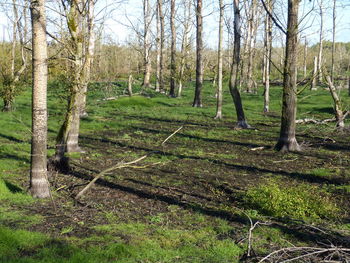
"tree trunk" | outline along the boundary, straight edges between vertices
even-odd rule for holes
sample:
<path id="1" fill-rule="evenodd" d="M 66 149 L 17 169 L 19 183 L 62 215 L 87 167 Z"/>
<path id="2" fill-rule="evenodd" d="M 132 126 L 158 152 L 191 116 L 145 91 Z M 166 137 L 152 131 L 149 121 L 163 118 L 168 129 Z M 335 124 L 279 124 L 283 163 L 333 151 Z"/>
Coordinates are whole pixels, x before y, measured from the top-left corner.
<path id="1" fill-rule="evenodd" d="M 144 51 L 143 49 L 144 55 L 144 73 L 143 86 L 148 88 L 149 86 L 150 88 L 151 65 L 150 50 L 151 49 L 150 36 L 151 14 L 150 5 L 149 0 L 143 0 L 144 28 Z"/>
<path id="2" fill-rule="evenodd" d="M 161 49 L 161 26 L 160 15 L 159 0 L 157 1 L 156 16 L 156 30 L 157 34 L 156 41 L 156 80 L 155 88 L 156 92 L 160 92 L 160 80 L 161 64 L 161 60 L 160 62 L 162 50 Z"/>
<path id="3" fill-rule="evenodd" d="M 256 0 L 252 0 L 250 8 L 249 22 L 248 30 L 250 31 L 249 36 L 250 34 L 248 45 L 248 55 L 247 76 L 247 92 L 251 94 L 254 90 L 253 69 L 254 49 L 254 45 L 256 37 L 256 28 L 255 24 L 257 9 L 257 5 Z"/>
<path id="4" fill-rule="evenodd" d="M 176 38 L 175 19 L 175 0 L 171 0 L 171 9 L 170 16 L 171 36 L 171 59 L 170 70 L 171 68 L 170 77 L 170 89 L 169 96 L 172 97 L 176 97 L 175 93 L 176 79 Z"/>
<path id="5" fill-rule="evenodd" d="M 334 102 L 334 106 L 335 116 L 337 123 L 337 127 L 340 128 L 344 128 L 344 117 L 341 105 L 341 103 L 340 99 L 338 95 L 335 87 L 331 80 L 331 78 L 330 76 L 326 76 L 327 83 L 332 97 Z"/>
<path id="6" fill-rule="evenodd" d="M 95 0 L 88 0 L 88 5 L 87 24 L 88 32 L 87 47 L 85 51 L 86 52 L 85 57 L 85 61 L 83 67 L 83 86 L 81 94 L 82 98 L 81 97 L 80 117 L 84 117 L 88 116 L 88 114 L 86 110 L 87 89 L 91 79 L 91 71 L 94 58 L 95 48 L 95 42 L 94 21 L 95 17 L 94 16 Z"/>
<path id="7" fill-rule="evenodd" d="M 203 85 L 203 44 L 202 33 L 203 29 L 202 14 L 202 0 L 197 0 L 196 15 L 197 28 L 196 33 L 196 80 L 195 95 L 193 103 L 193 107 L 202 107 L 202 102 L 201 93 Z"/>
<path id="8" fill-rule="evenodd" d="M 178 94 L 176 95 L 181 98 L 182 93 L 184 77 L 186 63 L 188 54 L 189 54 L 188 47 L 188 36 L 190 32 L 191 14 L 191 1 L 189 0 L 185 0 L 183 4 L 187 7 L 185 8 L 184 9 L 184 17 L 185 21 L 183 23 L 184 25 L 183 34 L 181 46 L 181 56 L 179 74 Z"/>
<path id="9" fill-rule="evenodd" d="M 86 72 L 84 66 L 86 66 L 83 60 L 84 54 L 86 57 L 87 53 L 83 51 L 83 33 L 81 24 L 82 20 L 80 11 L 82 0 L 70 1 L 70 8 L 67 17 L 67 23 L 72 43 L 71 54 L 73 59 L 72 68 L 70 93 L 67 110 L 64 122 L 61 127 L 56 140 L 56 151 L 54 160 L 58 169 L 67 169 L 67 164 L 64 156 L 65 152 L 81 152 L 79 145 L 80 114 L 82 110 L 84 92 L 85 74 Z"/>
<path id="10" fill-rule="evenodd" d="M 242 104 L 240 93 L 238 89 L 239 81 L 239 73 L 240 55 L 241 21 L 239 5 L 239 0 L 234 0 L 234 43 L 233 60 L 231 69 L 231 73 L 229 86 L 231 95 L 236 109 L 237 121 L 236 126 L 240 128 L 248 128 L 250 127 L 246 121 Z"/>
<path id="11" fill-rule="evenodd" d="M 334 82 L 334 69 L 335 65 L 334 61 L 335 61 L 334 57 L 335 51 L 335 46 L 336 28 L 336 0 L 333 0 L 333 21 L 332 19 L 333 23 L 332 38 L 332 43 L 331 60 L 331 80 L 333 84 Z"/>
<path id="12" fill-rule="evenodd" d="M 270 90 L 270 67 L 271 63 L 272 45 L 272 24 L 271 17 L 267 14 L 266 13 L 265 24 L 265 40 L 264 44 L 265 48 L 265 53 L 264 60 L 266 64 L 264 66 L 264 112 L 269 112 Z M 272 13 L 273 3 L 272 5 L 272 0 L 268 0 L 267 5 L 268 10 Z"/>
<path id="13" fill-rule="evenodd" d="M 131 74 L 129 75 L 128 84 L 128 95 L 131 96 L 133 95 L 132 88 L 133 82 L 133 78 Z"/>
<path id="14" fill-rule="evenodd" d="M 164 46 L 165 38 L 165 26 L 163 10 L 163 0 L 157 0 L 158 10 L 159 14 L 160 26 L 160 56 L 159 67 L 160 65 L 159 74 L 159 87 L 161 91 L 164 91 L 165 90 L 164 83 L 164 50 L 165 44 Z"/>
<path id="15" fill-rule="evenodd" d="M 304 80 L 307 76 L 307 39 L 305 35 L 304 40 L 305 40 L 304 45 L 303 63 L 303 70 Z"/>
<path id="16" fill-rule="evenodd" d="M 47 178 L 47 76 L 48 72 L 47 67 L 47 53 L 46 30 L 45 0 L 32 0 L 30 8 L 32 24 L 32 39 L 33 75 L 32 120 L 32 133 L 31 156 L 30 183 L 30 191 L 33 196 L 39 198 L 46 198 L 50 196 L 49 184 Z"/>
<path id="17" fill-rule="evenodd" d="M 223 26 L 224 20 L 223 22 L 224 14 L 224 5 L 223 0 L 219 0 L 219 7 L 220 11 L 219 20 L 219 31 L 218 52 L 218 68 L 217 81 L 218 79 L 217 86 L 217 103 L 216 114 L 215 119 L 222 119 L 222 104 L 223 100 L 222 87 L 222 79 L 223 79 L 222 75 L 223 69 L 222 70 L 223 64 L 223 56 L 222 52 L 223 40 Z"/>
<path id="18" fill-rule="evenodd" d="M 296 90 L 297 50 L 298 22 L 298 14 L 299 0 L 288 0 L 288 19 L 286 43 L 286 51 L 284 69 L 283 98 L 280 136 L 275 148 L 277 151 L 300 151 L 300 147 L 296 140 L 295 134 L 296 102 Z"/>
<path id="19" fill-rule="evenodd" d="M 321 83 L 323 82 L 322 70 L 323 56 L 323 21 L 324 17 L 323 12 L 323 0 L 319 0 L 320 18 L 320 26 L 319 43 L 318 62 L 318 68 L 317 66 L 318 72 L 317 70 L 318 78 L 318 82 Z"/>
<path id="20" fill-rule="evenodd" d="M 313 77 L 312 75 L 311 86 L 311 90 L 317 90 L 317 84 L 318 68 L 318 64 L 317 62 L 318 60 L 316 55 L 314 58 Z"/>

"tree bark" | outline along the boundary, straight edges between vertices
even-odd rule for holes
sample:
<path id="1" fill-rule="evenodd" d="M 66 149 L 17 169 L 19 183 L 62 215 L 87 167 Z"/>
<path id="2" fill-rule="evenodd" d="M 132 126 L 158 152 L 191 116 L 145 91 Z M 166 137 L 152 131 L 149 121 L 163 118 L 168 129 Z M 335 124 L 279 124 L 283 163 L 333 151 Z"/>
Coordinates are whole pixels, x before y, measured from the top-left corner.
<path id="1" fill-rule="evenodd" d="M 190 32 L 191 14 L 191 1 L 189 0 L 185 0 L 183 4 L 187 7 L 185 8 L 184 9 L 184 19 L 185 19 L 183 23 L 184 24 L 182 41 L 181 46 L 181 56 L 179 74 L 178 94 L 176 95 L 180 98 L 182 94 L 184 77 L 186 63 L 188 54 L 189 54 L 188 45 L 188 36 Z"/>
<path id="2" fill-rule="evenodd" d="M 335 46 L 336 28 L 336 0 L 333 0 L 333 11 L 332 20 L 333 24 L 332 37 L 332 43 L 331 60 L 331 80 L 333 84 L 334 82 L 334 76 L 335 58 L 334 56 L 335 52 Z"/>
<path id="3" fill-rule="evenodd" d="M 32 0 L 30 8 L 32 24 L 32 36 L 33 78 L 32 117 L 32 133 L 31 156 L 30 181 L 30 191 L 33 196 L 39 198 L 46 198 L 50 196 L 49 184 L 47 178 L 47 76 L 48 72 L 47 65 L 47 53 L 46 30 L 45 0 Z"/>
<path id="4" fill-rule="evenodd" d="M 160 92 L 160 79 L 161 63 L 160 58 L 161 60 L 161 52 L 162 54 L 161 45 L 161 26 L 160 15 L 159 0 L 157 0 L 156 15 L 156 30 L 157 34 L 156 41 L 156 80 L 155 88 L 156 92 Z"/>
<path id="5" fill-rule="evenodd" d="M 222 119 L 222 108 L 223 96 L 222 92 L 223 66 L 223 56 L 222 52 L 223 42 L 223 27 L 224 9 L 224 5 L 223 0 L 219 0 L 219 8 L 220 12 L 219 17 L 219 31 L 218 52 L 218 60 L 217 89 L 217 103 L 216 114 L 215 119 Z"/>
<path id="6" fill-rule="evenodd" d="M 203 29 L 202 6 L 202 0 L 197 0 L 196 15 L 197 28 L 196 33 L 196 81 L 195 94 L 193 103 L 192 107 L 202 107 L 202 100 L 201 93 L 203 85 L 203 44 L 202 33 Z"/>
<path id="7" fill-rule="evenodd" d="M 311 86 L 311 90 L 317 90 L 317 84 L 318 68 L 318 64 L 317 62 L 318 60 L 316 55 L 314 58 L 313 77 L 312 75 Z"/>
<path id="8" fill-rule="evenodd" d="M 322 83 L 323 79 L 322 72 L 323 54 L 323 25 L 324 20 L 323 9 L 323 0 L 319 0 L 320 21 L 320 26 L 319 43 L 319 47 L 318 58 L 317 63 L 318 61 L 318 68 L 317 66 L 318 72 L 317 70 L 318 78 L 318 82 L 321 83 Z"/>
<path id="9" fill-rule="evenodd" d="M 171 0 L 170 22 L 171 32 L 171 57 L 170 70 L 171 68 L 170 77 L 170 89 L 169 96 L 172 97 L 176 97 L 175 93 L 176 85 L 176 37 L 175 18 L 175 0 Z"/>
<path id="10" fill-rule="evenodd" d="M 264 112 L 269 112 L 270 90 L 270 67 L 271 63 L 272 45 L 272 22 L 271 17 L 267 14 L 266 13 L 265 24 L 265 39 L 264 43 L 265 51 L 264 62 L 265 60 L 264 71 Z M 271 14 L 273 6 L 272 0 L 268 0 L 267 4 L 267 8 Z"/>
<path id="11" fill-rule="evenodd" d="M 144 54 L 144 73 L 143 86 L 148 88 L 150 85 L 151 68 L 150 47 L 151 49 L 150 37 L 151 13 L 149 0 L 143 0 L 143 4 L 144 24 L 144 45 L 143 50 Z"/>
<path id="12" fill-rule="evenodd" d="M 237 118 L 237 122 L 236 126 L 240 128 L 248 128 L 250 127 L 246 120 L 242 104 L 240 93 L 238 89 L 239 81 L 239 66 L 240 62 L 241 28 L 241 21 L 239 5 L 239 0 L 234 0 L 233 5 L 234 3 L 234 43 L 233 60 L 231 68 L 231 73 L 229 85 L 231 95 L 235 106 Z"/>
<path id="13" fill-rule="evenodd" d="M 327 83 L 332 97 L 334 102 L 334 106 L 335 116 L 337 123 L 337 127 L 340 128 L 344 128 L 344 116 L 341 105 L 341 102 L 336 90 L 336 89 L 332 81 L 330 76 L 326 76 Z"/>
<path id="14" fill-rule="evenodd" d="M 164 83 L 164 52 L 165 44 L 164 46 L 165 38 L 165 26 L 163 10 L 163 0 L 157 0 L 158 12 L 159 12 L 160 32 L 160 55 L 159 68 L 160 66 L 159 73 L 159 87 L 160 91 L 164 91 L 165 90 Z"/>
<path id="15" fill-rule="evenodd" d="M 296 90 L 297 50 L 298 22 L 298 14 L 299 0 L 288 0 L 288 20 L 286 42 L 286 51 L 284 69 L 283 97 L 282 106 L 282 112 L 280 136 L 275 148 L 276 150 L 285 152 L 286 151 L 300 151 L 300 147 L 296 139 L 295 135 L 296 103 Z"/>

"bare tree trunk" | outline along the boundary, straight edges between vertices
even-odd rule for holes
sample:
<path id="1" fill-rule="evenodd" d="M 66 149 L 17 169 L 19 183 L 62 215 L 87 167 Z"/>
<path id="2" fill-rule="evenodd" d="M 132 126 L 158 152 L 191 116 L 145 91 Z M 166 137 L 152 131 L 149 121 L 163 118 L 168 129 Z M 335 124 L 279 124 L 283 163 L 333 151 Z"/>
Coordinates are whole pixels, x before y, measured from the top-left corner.
<path id="1" fill-rule="evenodd" d="M 255 53 L 254 50 L 254 45 L 256 37 L 256 22 L 255 22 L 257 14 L 257 5 L 256 0 L 252 0 L 250 8 L 249 23 L 248 29 L 250 32 L 249 36 L 250 34 L 248 45 L 248 55 L 247 76 L 247 91 L 248 93 L 252 93 L 254 89 L 253 70 L 253 61 Z"/>
<path id="2" fill-rule="evenodd" d="M 157 54 L 156 55 L 156 83 L 155 88 L 156 92 L 160 92 L 160 80 L 161 64 L 161 60 L 160 62 L 162 50 L 161 49 L 161 29 L 160 12 L 159 3 L 158 5 L 159 0 L 157 1 L 156 16 L 156 28 L 157 32 L 156 43 L 156 50 Z"/>
<path id="3" fill-rule="evenodd" d="M 298 16 L 299 0 L 288 0 L 288 23 L 287 28 L 286 51 L 284 70 L 283 98 L 280 136 L 275 148 L 277 151 L 300 151 L 300 147 L 296 139 L 295 134 L 296 102 L 296 90 L 297 50 L 298 22 Z"/>
<path id="4" fill-rule="evenodd" d="M 143 49 L 144 55 L 144 75 L 143 86 L 148 88 L 150 85 L 151 67 L 150 48 L 151 50 L 150 35 L 151 15 L 150 5 L 149 0 L 143 0 L 144 28 L 144 51 Z"/>
<path id="5" fill-rule="evenodd" d="M 341 105 L 341 103 L 340 99 L 338 95 L 335 87 L 331 80 L 331 78 L 330 76 L 326 76 L 327 83 L 331 94 L 334 102 L 334 106 L 335 116 L 337 123 L 337 127 L 340 128 L 344 128 L 344 117 Z"/>
<path id="6" fill-rule="evenodd" d="M 270 67 L 271 63 L 272 45 L 272 24 L 271 17 L 267 14 L 266 13 L 265 24 L 265 40 L 264 44 L 265 48 L 265 53 L 264 60 L 266 64 L 264 66 L 264 112 L 269 112 L 270 90 Z M 267 5 L 268 10 L 272 13 L 273 4 L 272 1 L 274 0 L 268 0 Z"/>
<path id="7" fill-rule="evenodd" d="M 191 20 L 190 22 L 191 16 L 191 1 L 189 0 L 185 0 L 183 4 L 187 7 L 185 8 L 184 9 L 184 17 L 185 21 L 182 23 L 184 24 L 182 41 L 181 46 L 181 56 L 179 74 L 178 94 L 176 95 L 181 98 L 182 93 L 184 77 L 185 66 L 186 64 L 188 53 L 188 45 L 189 39 L 188 41 L 188 36 L 190 32 L 190 26 Z"/>
<path id="8" fill-rule="evenodd" d="M 65 152 L 81 152 L 79 145 L 80 114 L 81 110 L 85 79 L 85 71 L 83 58 L 84 54 L 83 45 L 83 33 L 81 24 L 82 20 L 81 14 L 79 10 L 82 8 L 82 0 L 70 1 L 70 7 L 67 16 L 67 23 L 72 43 L 71 54 L 73 58 L 70 93 L 67 110 L 64 122 L 61 127 L 56 140 L 56 151 L 54 160 L 58 169 L 67 169 L 64 156 Z"/>
<path id="9" fill-rule="evenodd" d="M 335 65 L 334 61 L 335 47 L 336 27 L 336 0 L 333 0 L 333 22 L 332 39 L 332 44 L 331 67 L 331 80 L 333 84 L 334 82 L 334 69 Z"/>
<path id="10" fill-rule="evenodd" d="M 32 101 L 33 105 L 32 118 L 32 136 L 31 159 L 30 182 L 30 191 L 33 196 L 39 198 L 46 198 L 50 196 L 49 184 L 47 178 L 47 72 L 47 53 L 46 30 L 45 0 L 32 0 L 30 8 L 32 24 L 32 41 L 33 45 L 32 50 L 33 62 L 33 96 Z"/>
<path id="11" fill-rule="evenodd" d="M 231 68 L 231 73 L 229 86 L 231 95 L 236 109 L 237 121 L 236 126 L 242 128 L 248 128 L 250 127 L 246 121 L 242 104 L 240 93 L 238 89 L 239 79 L 239 75 L 240 53 L 241 29 L 241 21 L 239 5 L 239 0 L 234 0 L 233 5 L 234 3 L 234 45 L 233 60 Z"/>
<path id="12" fill-rule="evenodd" d="M 164 46 L 165 36 L 165 26 L 163 10 L 163 0 L 157 0 L 157 4 L 158 8 L 160 25 L 160 56 L 159 67 L 160 65 L 159 74 L 159 87 L 161 91 L 164 91 L 165 90 L 164 83 L 164 50 L 165 44 Z"/>
<path id="13" fill-rule="evenodd" d="M 175 19 L 175 0 L 171 0 L 170 22 L 171 30 L 171 57 L 170 70 L 171 68 L 170 77 L 170 89 L 169 96 L 172 97 L 176 97 L 175 93 L 176 79 L 176 38 Z"/>
<path id="14" fill-rule="evenodd" d="M 133 95 L 132 88 L 133 82 L 133 78 L 131 74 L 129 75 L 128 84 L 128 95 L 131 96 Z"/>
<path id="15" fill-rule="evenodd" d="M 318 60 L 316 55 L 314 58 L 314 63 L 313 74 L 311 82 L 311 90 L 317 90 L 317 84 L 318 68 L 318 64 L 317 62 Z"/>
<path id="16" fill-rule="evenodd" d="M 304 78 L 308 77 L 307 76 L 307 39 L 305 35 L 304 40 L 305 40 L 304 45 L 303 63 L 303 70 Z"/>
<path id="17" fill-rule="evenodd" d="M 319 43 L 318 62 L 318 82 L 321 83 L 322 83 L 323 79 L 322 72 L 323 54 L 323 24 L 324 20 L 323 9 L 323 0 L 319 0 L 320 18 L 320 26 Z"/>
<path id="18" fill-rule="evenodd" d="M 203 44 L 202 33 L 203 29 L 202 14 L 202 0 L 197 0 L 196 15 L 197 28 L 196 31 L 196 80 L 195 95 L 193 103 L 193 107 L 202 107 L 202 102 L 201 93 L 203 85 Z"/>
<path id="19" fill-rule="evenodd" d="M 218 79 L 217 86 L 217 103 L 216 114 L 215 119 L 222 119 L 222 108 L 223 96 L 222 92 L 223 66 L 223 56 L 222 52 L 223 40 L 223 27 L 224 9 L 224 5 L 223 0 L 219 0 L 219 7 L 220 11 L 219 20 L 219 31 L 218 52 L 218 66 L 217 81 Z"/>
<path id="20" fill-rule="evenodd" d="M 94 58 L 95 48 L 95 41 L 94 22 L 95 18 L 94 16 L 95 0 L 88 0 L 88 5 L 87 24 L 88 32 L 87 47 L 85 51 L 86 52 L 85 57 L 85 61 L 83 67 L 83 89 L 81 93 L 82 98 L 81 99 L 80 113 L 80 117 L 86 117 L 88 114 L 86 110 L 87 89 L 91 79 L 91 71 Z"/>

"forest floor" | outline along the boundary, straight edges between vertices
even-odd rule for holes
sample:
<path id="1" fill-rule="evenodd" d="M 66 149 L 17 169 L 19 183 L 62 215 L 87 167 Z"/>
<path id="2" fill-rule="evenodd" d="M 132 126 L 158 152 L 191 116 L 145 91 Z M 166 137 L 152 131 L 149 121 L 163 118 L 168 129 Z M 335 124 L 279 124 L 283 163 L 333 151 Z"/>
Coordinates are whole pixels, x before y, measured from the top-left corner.
<path id="1" fill-rule="evenodd" d="M 324 125 L 300 124 L 297 128 L 297 139 L 303 150 L 299 152 L 283 154 L 273 149 L 279 135 L 281 87 L 272 87 L 271 112 L 263 113 L 262 90 L 255 94 L 243 94 L 243 102 L 251 129 L 236 129 L 233 105 L 228 92 L 224 94 L 225 100 L 223 120 L 215 120 L 215 100 L 213 88 L 208 84 L 204 90 L 204 108 L 191 108 L 193 89 L 188 87 L 181 98 L 172 98 L 146 90 L 140 95 L 107 100 L 122 93 L 123 87 L 111 84 L 96 84 L 90 87 L 88 117 L 82 120 L 80 143 L 85 152 L 69 154 L 71 170 L 66 174 L 50 171 L 50 180 L 53 200 L 34 200 L 27 195 L 30 153 L 30 98 L 28 91 L 16 100 L 16 112 L 1 114 L 3 127 L 9 127 L 0 131 L 0 201 L 0 262 L 232 262 L 257 262 L 270 253 L 281 248 L 308 247 L 323 249 L 338 247 L 345 251 L 325 251 L 298 259 L 294 262 L 320 262 L 327 257 L 342 262 L 350 245 L 350 127 L 342 131 L 336 130 L 333 122 Z M 328 91 L 320 88 L 317 92 L 305 91 L 299 96 L 298 117 L 321 119 L 332 118 L 332 101 Z M 49 113 L 49 155 L 54 153 L 54 139 L 64 113 L 64 97 L 58 100 L 61 91 L 52 86 L 50 90 Z M 145 159 L 129 167 L 115 170 L 105 175 L 77 201 L 73 198 L 100 172 L 119 163 L 131 161 L 145 155 Z M 305 248 L 300 251 L 277 254 L 263 262 L 276 262 L 314 252 Z M 345 92 L 342 97 L 344 108 L 350 109 L 350 99 Z M 181 127 L 179 131 L 163 144 L 164 140 Z"/>

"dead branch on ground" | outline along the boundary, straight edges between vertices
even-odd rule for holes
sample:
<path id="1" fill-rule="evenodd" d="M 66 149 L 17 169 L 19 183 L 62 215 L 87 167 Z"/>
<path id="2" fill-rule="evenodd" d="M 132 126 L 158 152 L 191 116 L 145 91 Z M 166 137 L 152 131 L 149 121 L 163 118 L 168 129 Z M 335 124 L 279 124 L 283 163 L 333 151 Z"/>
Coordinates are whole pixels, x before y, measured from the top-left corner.
<path id="1" fill-rule="evenodd" d="M 94 179 L 90 181 L 90 183 L 85 187 L 77 194 L 75 198 L 76 200 L 78 199 L 85 194 L 85 192 L 89 190 L 94 184 L 97 180 L 109 173 L 115 170 L 124 168 L 128 167 L 130 168 L 134 168 L 138 169 L 148 167 L 146 166 L 133 166 L 133 164 L 135 164 L 145 159 L 155 152 L 155 151 L 152 152 L 147 154 L 132 161 L 128 162 L 120 162 L 102 171 L 94 177 Z M 166 142 L 183 128 L 183 126 L 179 128 L 164 140 L 162 141 L 161 145 L 163 146 Z M 154 165 L 159 164 L 159 162 L 157 163 L 151 165 Z"/>

